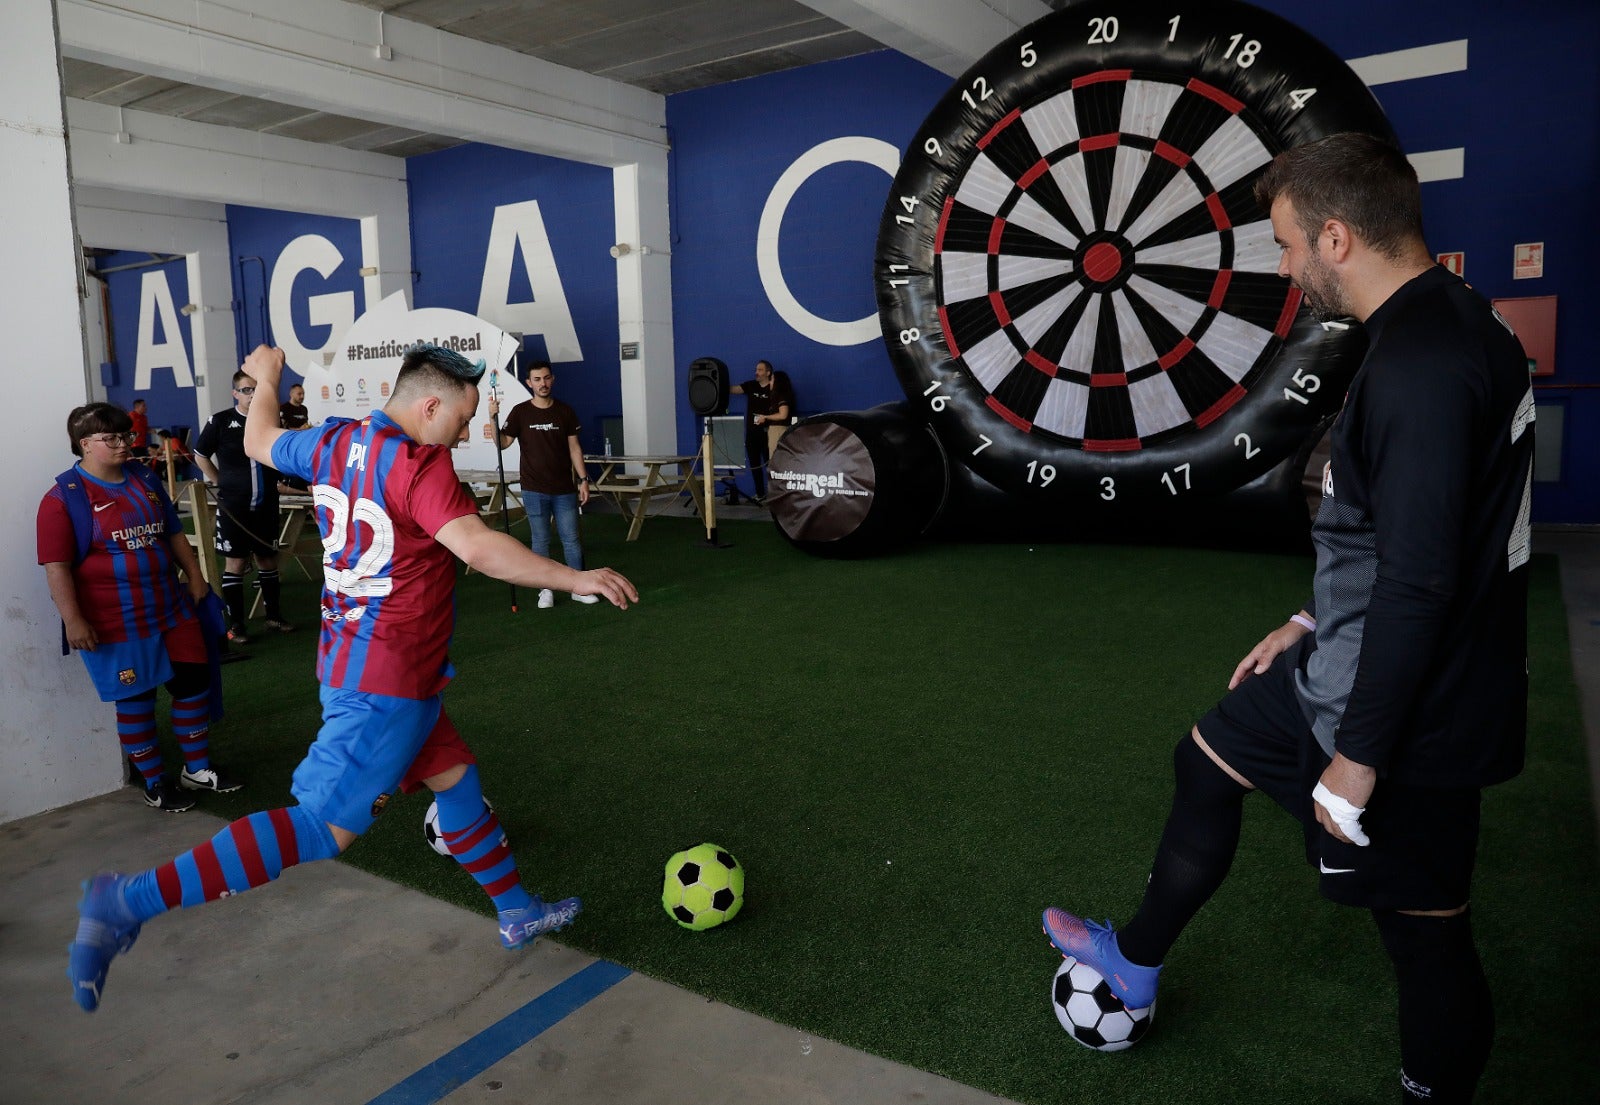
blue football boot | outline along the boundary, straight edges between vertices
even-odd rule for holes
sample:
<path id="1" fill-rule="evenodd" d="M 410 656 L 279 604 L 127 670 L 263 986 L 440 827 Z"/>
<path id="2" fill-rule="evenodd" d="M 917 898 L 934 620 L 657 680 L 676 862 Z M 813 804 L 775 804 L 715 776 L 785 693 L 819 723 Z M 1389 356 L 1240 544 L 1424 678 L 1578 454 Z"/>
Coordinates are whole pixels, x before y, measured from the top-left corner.
<path id="1" fill-rule="evenodd" d="M 517 949 L 534 940 L 537 936 L 560 930 L 571 924 L 582 910 L 581 900 L 577 897 L 568 898 L 547 906 L 540 896 L 534 895 L 530 906 L 522 909 L 504 910 L 498 913 L 500 936 L 505 949 Z"/>
<path id="2" fill-rule="evenodd" d="M 1081 919 L 1056 907 L 1049 907 L 1043 913 L 1043 928 L 1052 943 L 1063 956 L 1088 966 L 1100 974 L 1129 1010 L 1141 1010 L 1154 1005 L 1161 968 L 1135 965 L 1126 960 L 1117 946 L 1116 935 L 1109 922 L 1103 925 Z"/>
<path id="3" fill-rule="evenodd" d="M 82 884 L 84 892 L 79 903 L 79 922 L 74 941 L 69 946 L 68 978 L 72 982 L 75 1000 L 85 1011 L 92 1012 L 97 1009 L 112 959 L 132 948 L 139 934 L 141 925 L 132 919 L 122 898 L 122 875 L 110 873 L 97 875 Z"/>

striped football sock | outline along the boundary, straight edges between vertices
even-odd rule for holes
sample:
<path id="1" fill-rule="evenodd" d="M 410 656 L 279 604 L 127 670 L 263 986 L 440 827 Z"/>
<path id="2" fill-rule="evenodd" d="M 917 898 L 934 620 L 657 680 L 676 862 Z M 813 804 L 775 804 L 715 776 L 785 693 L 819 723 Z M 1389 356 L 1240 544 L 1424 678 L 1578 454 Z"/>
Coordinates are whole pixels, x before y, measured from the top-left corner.
<path id="1" fill-rule="evenodd" d="M 208 756 L 209 740 L 209 692 L 204 692 L 191 697 L 175 698 L 172 705 L 172 727 L 182 749 L 186 770 L 192 773 L 207 769 L 210 765 Z"/>
<path id="2" fill-rule="evenodd" d="M 527 908 L 532 900 L 521 884 L 515 858 L 496 815 L 484 804 L 476 766 L 472 764 L 459 782 L 448 790 L 435 793 L 441 836 L 454 857 L 479 883 L 494 902 L 497 911 Z"/>
<path id="3" fill-rule="evenodd" d="M 118 737 L 124 753 L 141 775 L 147 788 L 154 787 L 161 777 L 161 758 L 157 740 L 155 713 L 155 691 L 146 694 L 116 701 L 115 706 Z"/>
<path id="4" fill-rule="evenodd" d="M 298 864 L 337 856 L 339 850 L 326 823 L 302 807 L 296 806 L 253 814 L 229 824 L 209 841 L 159 867 L 128 877 L 123 897 L 133 920 L 141 922 L 173 908 L 185 908 L 245 891 L 275 879 L 286 869 Z"/>

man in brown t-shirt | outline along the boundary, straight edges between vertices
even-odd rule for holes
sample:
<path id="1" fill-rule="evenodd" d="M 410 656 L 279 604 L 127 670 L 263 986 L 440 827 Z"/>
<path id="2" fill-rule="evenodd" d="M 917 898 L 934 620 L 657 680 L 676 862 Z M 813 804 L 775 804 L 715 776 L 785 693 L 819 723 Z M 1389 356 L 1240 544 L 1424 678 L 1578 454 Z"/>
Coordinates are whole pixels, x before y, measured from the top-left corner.
<path id="1" fill-rule="evenodd" d="M 527 372 L 526 384 L 533 398 L 512 408 L 501 427 L 499 444 L 502 449 L 515 442 L 520 445 L 520 477 L 522 496 L 530 527 L 530 545 L 541 556 L 549 557 L 552 517 L 561 541 L 567 565 L 577 571 L 584 570 L 578 523 L 579 508 L 589 500 L 589 483 L 577 434 L 582 427 L 573 408 L 553 397 L 554 372 L 547 361 L 534 361 Z M 554 592 L 547 589 L 539 592 L 537 606 L 542 609 L 554 606 Z M 498 397 L 491 393 L 489 407 L 492 417 L 499 414 Z M 574 601 L 591 604 L 599 600 L 591 596 L 573 594 Z"/>

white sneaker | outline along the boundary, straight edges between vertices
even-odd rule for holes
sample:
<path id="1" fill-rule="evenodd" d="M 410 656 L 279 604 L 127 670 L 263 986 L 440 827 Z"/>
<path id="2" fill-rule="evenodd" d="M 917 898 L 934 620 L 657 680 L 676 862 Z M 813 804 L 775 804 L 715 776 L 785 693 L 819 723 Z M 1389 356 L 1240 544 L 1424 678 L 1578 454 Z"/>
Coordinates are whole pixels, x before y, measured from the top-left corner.
<path id="1" fill-rule="evenodd" d="M 538 594 L 537 605 L 538 609 L 548 609 L 554 607 L 554 595 L 552 589 L 541 589 Z"/>
<path id="2" fill-rule="evenodd" d="M 592 595 L 585 595 L 573 594 L 572 599 L 577 602 L 585 604 L 594 604 L 599 602 L 599 597 Z"/>

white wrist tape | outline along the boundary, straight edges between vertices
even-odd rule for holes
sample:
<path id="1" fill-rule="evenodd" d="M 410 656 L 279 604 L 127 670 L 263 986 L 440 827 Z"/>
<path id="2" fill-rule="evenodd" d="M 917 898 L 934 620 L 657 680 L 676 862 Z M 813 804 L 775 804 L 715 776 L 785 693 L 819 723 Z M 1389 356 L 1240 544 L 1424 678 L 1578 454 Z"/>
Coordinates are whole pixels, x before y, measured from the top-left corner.
<path id="1" fill-rule="evenodd" d="M 1313 800 L 1330 814 L 1341 831 L 1357 846 L 1367 846 L 1369 841 L 1360 824 L 1360 817 L 1365 811 L 1365 807 L 1356 807 L 1318 781 L 1313 791 Z"/>

